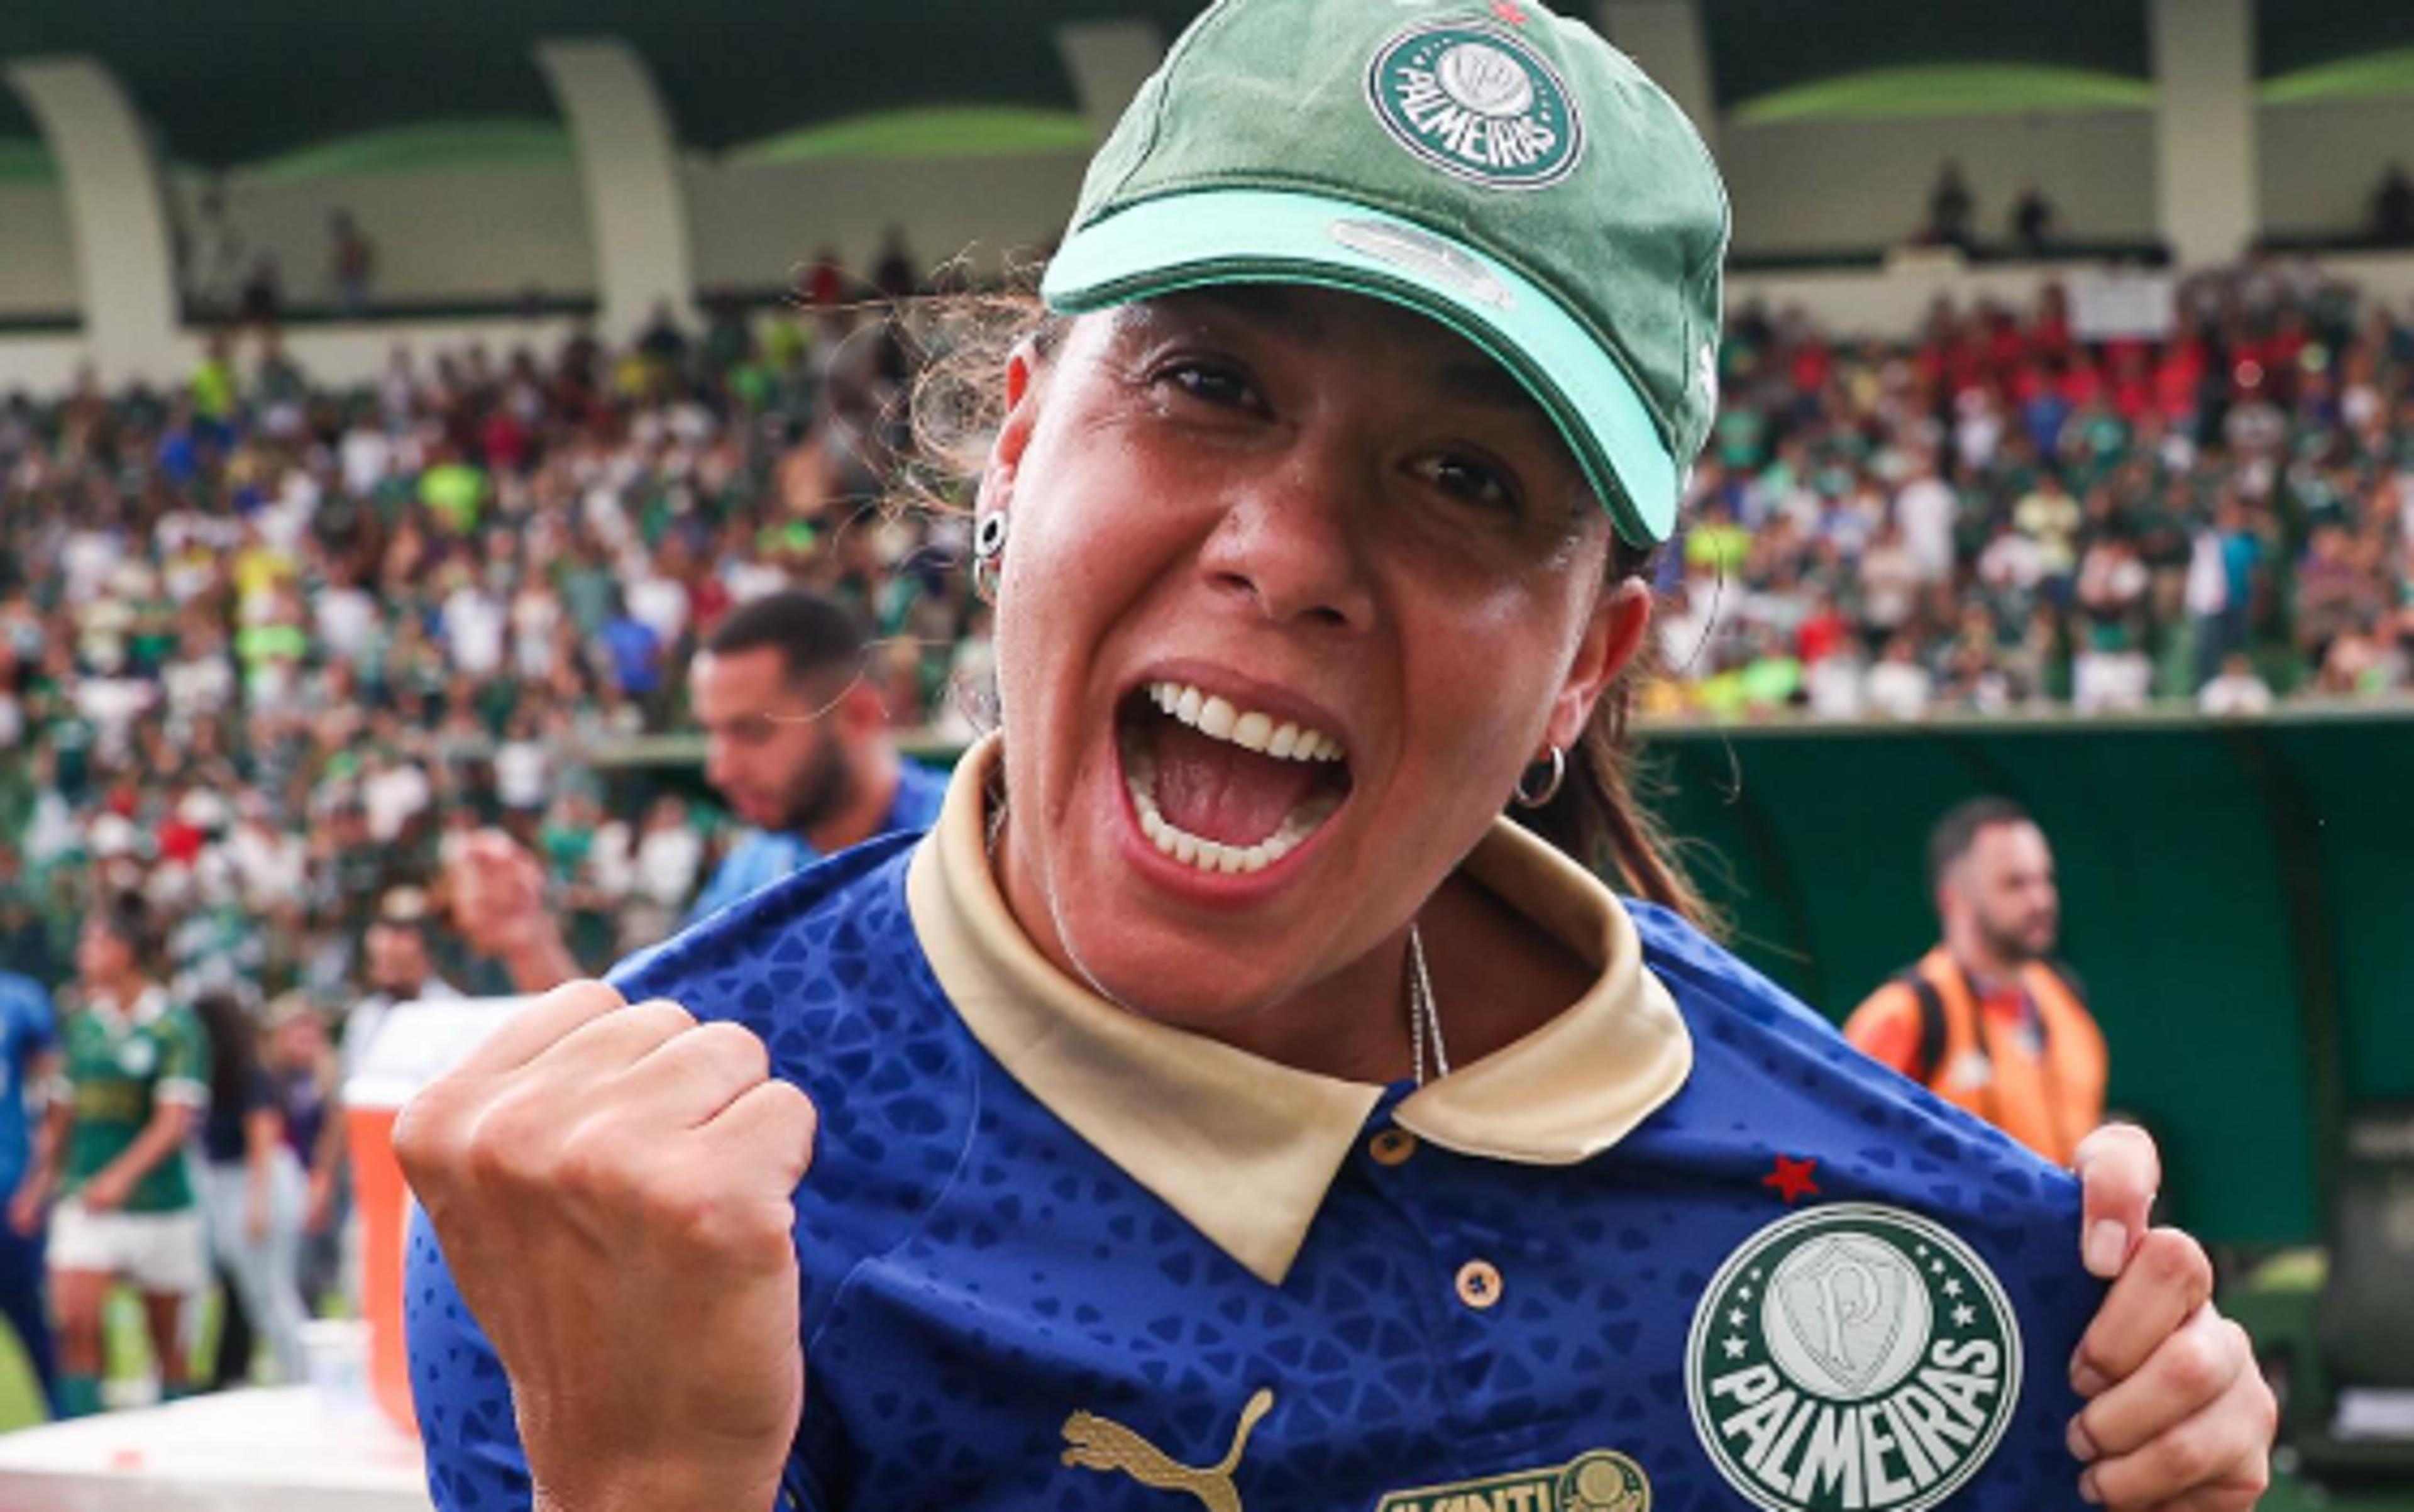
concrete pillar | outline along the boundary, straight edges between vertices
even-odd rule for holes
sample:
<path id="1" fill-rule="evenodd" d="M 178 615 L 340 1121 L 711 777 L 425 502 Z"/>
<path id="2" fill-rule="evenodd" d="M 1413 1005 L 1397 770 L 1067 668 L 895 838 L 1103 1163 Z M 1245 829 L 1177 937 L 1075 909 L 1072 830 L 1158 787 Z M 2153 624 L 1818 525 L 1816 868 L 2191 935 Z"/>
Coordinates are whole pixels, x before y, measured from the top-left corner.
<path id="1" fill-rule="evenodd" d="M 1103 142 L 1141 84 L 1162 60 L 1167 45 L 1157 26 L 1144 20 L 1106 20 L 1061 23 L 1054 32 L 1057 47 L 1095 141 Z"/>
<path id="2" fill-rule="evenodd" d="M 682 319 L 692 316 L 694 299 L 690 221 L 674 127 L 643 57 L 618 37 L 542 41 L 533 50 L 574 139 L 599 279 L 600 331 L 607 339 L 624 341 L 639 334 L 663 301 Z"/>
<path id="3" fill-rule="evenodd" d="M 62 176 L 86 348 L 103 383 L 171 380 L 179 370 L 177 288 L 166 200 L 146 137 L 127 96 L 102 64 L 86 56 L 20 60 L 6 67 L 7 77 L 37 123 Z"/>
<path id="4" fill-rule="evenodd" d="M 1601 0 L 1595 9 L 1595 24 L 1615 46 L 1633 58 L 1648 76 L 1674 98 L 1715 154 L 1718 143 L 1718 109 L 1699 0 Z"/>
<path id="5" fill-rule="evenodd" d="M 2258 232 L 2253 0 L 2153 0 L 2149 21 L 2152 55 L 2157 88 L 2155 155 L 2158 229 L 2183 267 L 2228 261 L 2238 257 Z"/>

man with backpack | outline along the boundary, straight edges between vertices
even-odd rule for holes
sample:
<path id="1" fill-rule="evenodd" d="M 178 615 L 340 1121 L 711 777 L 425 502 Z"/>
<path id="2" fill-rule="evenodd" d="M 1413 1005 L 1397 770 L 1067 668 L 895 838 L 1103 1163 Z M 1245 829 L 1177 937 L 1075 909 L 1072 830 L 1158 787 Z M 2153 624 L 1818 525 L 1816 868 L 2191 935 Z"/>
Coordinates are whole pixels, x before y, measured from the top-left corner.
<path id="1" fill-rule="evenodd" d="M 2068 1165 L 2079 1141 L 2103 1120 L 2107 1062 L 2105 1043 L 2075 976 L 2049 956 L 2058 934 L 2059 911 L 2051 852 L 2039 828 L 2022 809 L 2005 800 L 1981 797 L 1945 814 L 1930 833 L 1928 871 L 1945 937 L 1919 961 L 1874 992 L 1847 1021 L 1844 1034 L 1858 1049 L 1987 1120 L 2055 1163 Z"/>

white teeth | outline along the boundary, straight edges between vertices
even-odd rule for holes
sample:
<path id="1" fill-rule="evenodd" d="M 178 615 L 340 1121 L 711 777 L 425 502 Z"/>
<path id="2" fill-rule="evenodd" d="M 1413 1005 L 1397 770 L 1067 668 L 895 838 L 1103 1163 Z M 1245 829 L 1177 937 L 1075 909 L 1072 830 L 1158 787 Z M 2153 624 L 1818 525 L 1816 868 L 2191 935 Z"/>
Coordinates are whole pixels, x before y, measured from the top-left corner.
<path id="1" fill-rule="evenodd" d="M 1126 739 L 1123 743 L 1125 777 L 1143 834 L 1160 852 L 1201 871 L 1228 875 L 1258 872 L 1278 861 L 1316 831 L 1341 806 L 1342 795 L 1323 790 L 1308 798 L 1284 818 L 1274 833 L 1249 846 L 1232 846 L 1187 833 L 1164 816 L 1155 798 L 1155 760 L 1143 739 Z M 1154 689 L 1150 696 L 1162 702 Z"/>
<path id="2" fill-rule="evenodd" d="M 1330 735 L 1289 722 L 1277 723 L 1273 716 L 1254 710 L 1242 710 L 1221 696 L 1211 696 L 1191 685 L 1161 681 L 1148 685 L 1145 696 L 1162 711 L 1214 739 L 1222 740 L 1280 758 L 1306 761 L 1330 762 L 1343 760 L 1344 747 Z"/>
<path id="3" fill-rule="evenodd" d="M 1238 711 L 1227 700 L 1219 696 L 1209 696 L 1200 708 L 1196 726 L 1203 733 L 1219 740 L 1229 740 L 1239 716 Z"/>

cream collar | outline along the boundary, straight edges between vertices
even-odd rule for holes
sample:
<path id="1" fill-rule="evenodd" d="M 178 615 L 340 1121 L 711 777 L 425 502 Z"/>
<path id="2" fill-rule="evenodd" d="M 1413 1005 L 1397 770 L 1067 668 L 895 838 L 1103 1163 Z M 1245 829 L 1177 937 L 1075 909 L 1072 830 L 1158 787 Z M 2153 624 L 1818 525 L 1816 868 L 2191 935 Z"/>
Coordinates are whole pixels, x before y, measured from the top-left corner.
<path id="1" fill-rule="evenodd" d="M 1336 1173 L 1385 1089 L 1300 1070 L 1115 1007 L 1055 968 L 1032 944 L 1010 914 L 988 862 L 984 806 L 1002 744 L 994 736 L 964 755 L 935 828 L 912 858 L 906 885 L 912 920 L 935 976 L 970 1030 L 1024 1088 L 1117 1165 L 1260 1279 L 1281 1284 Z M 1692 1065 L 1691 1040 L 1668 993 L 1644 966 L 1639 938 L 1622 906 L 1597 878 L 1506 819 L 1495 825 L 1462 864 L 1464 875 L 1529 919 L 1599 973 L 1575 1004 L 1524 1038 L 1408 1095 L 1393 1111 L 1395 1122 L 1431 1144 L 1468 1155 L 1538 1165 L 1572 1164 L 1606 1150 L 1679 1090 Z"/>

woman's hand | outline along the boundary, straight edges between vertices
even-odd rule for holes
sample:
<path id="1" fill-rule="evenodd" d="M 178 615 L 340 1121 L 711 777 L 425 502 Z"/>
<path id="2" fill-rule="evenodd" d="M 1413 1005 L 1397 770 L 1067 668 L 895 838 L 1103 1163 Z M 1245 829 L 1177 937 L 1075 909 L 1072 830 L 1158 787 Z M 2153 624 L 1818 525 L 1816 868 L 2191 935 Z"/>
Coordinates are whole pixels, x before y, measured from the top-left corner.
<path id="1" fill-rule="evenodd" d="M 2082 1255 L 2089 1270 L 2114 1282 L 2071 1363 L 2072 1384 L 2089 1402 L 2070 1425 L 2071 1451 L 2087 1465 L 2079 1485 L 2086 1499 L 2116 1507 L 2170 1506 L 2191 1512 L 2238 1512 L 2254 1505 L 2269 1483 L 2269 1452 L 2277 1420 L 2275 1400 L 2257 1368 L 2247 1334 L 2211 1304 L 2212 1267 L 2200 1245 L 2178 1229 L 2146 1229 L 2147 1214 L 2161 1178 L 2153 1141 L 2136 1127 L 2112 1124 L 2084 1140 L 2074 1162 L 2083 1183 Z"/>
<path id="2" fill-rule="evenodd" d="M 7 1216 L 11 1228 L 21 1235 L 31 1236 L 39 1231 L 47 1216 L 49 1195 L 47 1183 L 30 1179 L 10 1198 Z"/>
<path id="3" fill-rule="evenodd" d="M 90 1213 L 108 1213 L 121 1207 L 130 1195 L 134 1181 L 113 1164 L 95 1175 L 76 1195 L 76 1200 Z"/>
<path id="4" fill-rule="evenodd" d="M 506 1369 L 539 1506 L 559 1512 L 643 1507 L 654 1512 L 770 1505 L 800 1416 L 803 1385 L 792 1194 L 810 1162 L 815 1114 L 798 1087 L 769 1078 L 767 1055 L 756 1037 L 731 1023 L 699 1025 L 681 1007 L 659 1000 L 628 1007 L 611 987 L 578 981 L 547 993 L 404 1109 L 395 1130 L 395 1150 L 433 1224 L 459 1289 Z"/>
<path id="5" fill-rule="evenodd" d="M 321 1166 L 309 1172 L 304 1227 L 306 1234 L 315 1235 L 324 1232 L 332 1216 L 335 1188 L 333 1168 Z"/>

